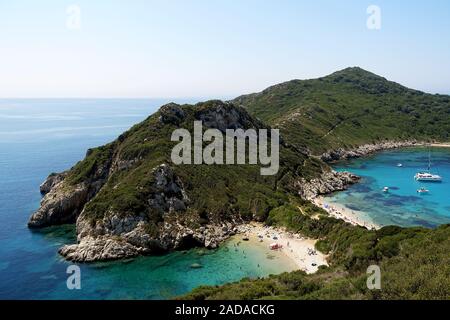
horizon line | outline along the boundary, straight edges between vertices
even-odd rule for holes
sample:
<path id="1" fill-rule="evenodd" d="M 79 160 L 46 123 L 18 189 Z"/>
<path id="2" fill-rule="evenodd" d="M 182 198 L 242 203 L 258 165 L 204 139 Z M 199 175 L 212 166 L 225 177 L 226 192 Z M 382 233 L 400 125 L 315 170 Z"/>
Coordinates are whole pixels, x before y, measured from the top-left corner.
<path id="1" fill-rule="evenodd" d="M 129 99 L 144 100 L 148 99 L 159 100 L 167 99 L 188 100 L 195 100 L 199 99 L 206 100 L 221 100 L 226 101 L 234 99 L 243 95 L 253 94 L 262 92 L 267 89 L 278 85 L 295 81 L 308 81 L 321 79 L 335 74 L 341 72 L 353 69 L 358 69 L 384 79 L 389 82 L 393 82 L 406 88 L 409 89 L 422 92 L 426 94 L 435 95 L 450 95 L 450 91 L 442 92 L 444 91 L 436 91 L 432 92 L 414 88 L 404 84 L 400 81 L 388 78 L 375 72 L 371 71 L 366 68 L 356 65 L 354 66 L 350 66 L 333 71 L 325 75 L 309 78 L 301 78 L 299 77 L 267 85 L 261 89 L 255 90 L 251 92 L 228 94 L 215 94 L 213 95 L 209 94 L 205 96 L 179 97 L 181 96 L 165 97 L 129 96 L 92 97 L 85 97 L 81 96 L 77 97 L 23 97 L 0 97 L 0 100 L 23 100 L 30 99 L 36 100 L 40 99 L 45 100 L 70 99 L 74 100 L 79 99 L 94 99 L 98 100 L 105 99 L 117 100 L 124 99 L 122 100 Z"/>

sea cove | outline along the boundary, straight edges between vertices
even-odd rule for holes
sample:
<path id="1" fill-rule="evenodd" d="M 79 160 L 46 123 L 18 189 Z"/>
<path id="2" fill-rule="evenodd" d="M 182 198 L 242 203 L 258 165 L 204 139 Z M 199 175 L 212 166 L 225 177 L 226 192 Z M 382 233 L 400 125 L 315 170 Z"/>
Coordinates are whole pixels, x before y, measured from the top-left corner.
<path id="1" fill-rule="evenodd" d="M 437 172 L 444 180 L 440 183 L 420 182 L 414 180 L 414 175 L 428 166 L 429 147 L 413 147 L 379 152 L 370 156 L 346 161 L 342 161 L 334 165 L 336 171 L 349 171 L 362 177 L 360 182 L 350 187 L 345 191 L 336 193 L 323 199 L 326 204 L 346 207 L 346 211 L 361 219 L 381 226 L 396 225 L 407 227 L 414 226 L 435 227 L 442 224 L 450 223 L 450 148 L 431 147 L 432 172 Z M 416 191 L 423 187 L 430 191 L 426 194 L 421 194 Z M 382 192 L 384 187 L 389 187 L 389 192 Z"/>
<path id="2" fill-rule="evenodd" d="M 50 227 L 40 231 L 31 231 L 26 226 L 30 213 L 38 208 L 40 199 L 39 185 L 50 172 L 59 172 L 67 169 L 84 157 L 87 149 L 104 144 L 114 139 L 125 130 L 154 112 L 165 101 L 131 100 L 41 100 L 0 100 L 0 109 L 0 199 L 0 298 L 9 299 L 166 299 L 186 293 L 200 285 L 216 285 L 239 280 L 245 277 L 254 278 L 293 270 L 298 267 L 287 257 L 279 252 L 267 253 L 268 243 L 241 242 L 238 247 L 239 238 L 231 239 L 216 250 L 196 249 L 171 253 L 166 255 L 81 265 L 81 290 L 68 290 L 66 286 L 66 269 L 71 263 L 63 260 L 56 252 L 60 246 L 76 242 L 75 226 Z"/>

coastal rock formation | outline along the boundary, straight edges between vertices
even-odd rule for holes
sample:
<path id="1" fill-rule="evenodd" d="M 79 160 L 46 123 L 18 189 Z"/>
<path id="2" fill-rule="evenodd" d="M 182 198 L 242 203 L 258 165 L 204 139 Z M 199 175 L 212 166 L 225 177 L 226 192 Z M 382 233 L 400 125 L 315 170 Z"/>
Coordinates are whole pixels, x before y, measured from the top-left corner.
<path id="1" fill-rule="evenodd" d="M 108 176 L 108 172 L 110 167 L 110 160 L 106 164 L 98 166 L 92 175 L 89 180 L 81 182 L 76 184 L 72 184 L 66 181 L 68 173 L 66 172 L 58 174 L 51 174 L 40 187 L 41 192 L 44 196 L 41 201 L 40 208 L 29 218 L 28 227 L 33 228 L 41 228 L 56 225 L 74 223 L 86 204 L 97 194 L 104 184 Z"/>
<path id="2" fill-rule="evenodd" d="M 42 195 L 46 195 L 48 193 L 58 184 L 63 181 L 66 175 L 66 173 L 54 173 L 50 175 L 49 176 L 40 186 L 40 191 Z"/>
<path id="3" fill-rule="evenodd" d="M 263 124 L 249 115 L 244 109 L 219 101 L 212 101 L 194 106 L 181 106 L 173 103 L 163 106 L 155 115 L 121 135 L 117 140 L 105 146 L 88 150 L 85 159 L 66 172 L 50 175 L 40 188 L 44 196 L 39 209 L 30 217 L 29 228 L 38 228 L 66 223 L 77 223 L 77 243 L 62 247 L 58 252 L 67 259 L 82 262 L 119 259 L 194 247 L 216 248 L 220 243 L 236 232 L 236 227 L 246 219 L 259 218 L 269 211 L 264 195 L 272 190 L 276 177 L 260 179 L 259 168 L 232 166 L 224 170 L 219 167 L 209 166 L 202 169 L 197 166 L 184 167 L 171 165 L 167 157 L 170 153 L 170 134 L 178 127 L 192 125 L 193 121 L 202 120 L 204 127 L 215 128 L 223 131 L 229 128 L 265 128 Z M 248 190 L 256 184 L 263 192 L 255 198 L 242 198 L 243 190 Z M 303 159 L 301 154 L 296 154 L 295 158 Z M 215 186 L 225 180 L 225 185 Z M 234 181 L 243 178 L 238 185 Z M 243 219 L 242 212 L 248 216 Z"/>
<path id="4" fill-rule="evenodd" d="M 358 182 L 360 178 L 352 173 L 346 172 L 338 172 L 330 170 L 330 171 L 325 172 L 318 178 L 313 179 L 309 181 L 303 179 L 297 182 L 296 186 L 298 189 L 298 194 L 303 198 L 309 200 L 313 199 L 319 195 L 322 195 L 332 193 L 332 192 L 345 190 L 350 185 Z"/>
<path id="5" fill-rule="evenodd" d="M 72 188 L 68 189 L 63 188 L 61 183 L 59 183 L 45 195 L 41 202 L 39 210 L 34 213 L 29 220 L 28 225 L 31 228 L 40 228 L 53 225 L 57 225 L 74 222 L 78 214 L 82 209 L 88 198 L 88 186 L 85 184 L 80 184 Z"/>
<path id="6" fill-rule="evenodd" d="M 141 252 L 135 247 L 127 243 L 127 242 L 115 240 L 109 237 L 96 238 L 90 237 L 86 237 L 78 244 L 64 246 L 58 252 L 68 260 L 79 262 L 87 262 L 102 261 L 120 259 L 137 256 Z"/>
<path id="7" fill-rule="evenodd" d="M 232 234 L 236 224 L 234 220 L 226 221 L 215 221 L 204 227 L 197 228 L 188 226 L 188 222 L 195 224 L 194 217 L 190 216 L 190 221 L 186 221 L 185 212 L 189 203 L 189 199 L 181 181 L 167 164 L 162 164 L 153 170 L 154 179 L 152 191 L 147 200 L 148 212 L 129 214 L 125 215 L 119 212 L 109 212 L 101 219 L 93 221 L 87 212 L 83 211 L 77 220 L 78 244 L 64 246 L 58 252 L 67 259 L 80 262 L 87 262 L 118 259 L 141 255 L 200 246 L 215 248 L 224 240 Z M 158 217 L 162 223 L 155 223 L 154 218 Z"/>
<path id="8" fill-rule="evenodd" d="M 373 144 L 367 144 L 359 146 L 353 149 L 348 149 L 340 148 L 336 150 L 332 150 L 325 153 L 321 155 L 321 160 L 326 162 L 330 162 L 349 159 L 362 157 L 377 152 L 384 150 L 395 149 L 404 147 L 408 147 L 417 146 L 421 144 L 414 140 L 412 141 L 394 141 L 384 142 Z"/>
<path id="9" fill-rule="evenodd" d="M 164 252 L 170 250 L 179 250 L 188 249 L 196 246 L 200 246 L 212 249 L 217 248 L 219 244 L 234 234 L 234 224 L 230 223 L 226 223 L 222 225 L 210 225 L 200 230 L 194 230 L 178 225 L 174 226 L 167 224 L 160 233 L 158 237 L 152 237 L 145 231 L 145 223 L 141 223 L 129 232 L 114 236 L 109 234 L 100 236 L 95 236 L 95 231 L 89 230 L 83 230 L 84 234 L 91 232 L 93 235 L 83 236 L 77 244 L 67 245 L 60 248 L 59 253 L 68 260 L 79 262 L 89 262 L 121 259 L 150 254 Z"/>

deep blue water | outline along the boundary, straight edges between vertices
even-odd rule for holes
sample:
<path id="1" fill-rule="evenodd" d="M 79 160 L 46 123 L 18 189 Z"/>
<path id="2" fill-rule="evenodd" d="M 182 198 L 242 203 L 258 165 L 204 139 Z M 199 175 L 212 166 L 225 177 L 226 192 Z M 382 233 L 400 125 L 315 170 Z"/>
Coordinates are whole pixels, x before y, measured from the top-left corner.
<path id="1" fill-rule="evenodd" d="M 214 285 L 238 280 L 244 277 L 256 277 L 289 270 L 294 267 L 280 257 L 267 256 L 266 249 L 244 242 L 236 252 L 235 244 L 232 240 L 216 251 L 193 250 L 186 252 L 179 252 L 157 257 L 145 257 L 124 261 L 81 265 L 81 290 L 69 291 L 66 285 L 66 269 L 69 264 L 58 256 L 57 249 L 64 244 L 76 242 L 74 226 L 53 227 L 42 231 L 30 231 L 26 224 L 31 213 L 38 208 L 40 199 L 39 184 L 52 172 L 59 172 L 67 169 L 83 158 L 87 149 L 110 142 L 125 130 L 147 117 L 168 100 L 0 100 L 0 299 L 155 299 L 168 298 L 185 293 L 202 284 Z M 194 263 L 200 263 L 204 268 L 198 269 L 189 268 Z M 191 103 L 196 101 L 175 101 Z"/>
<path id="2" fill-rule="evenodd" d="M 351 187 L 346 191 L 337 193 L 325 199 L 329 202 L 342 204 L 365 218 L 383 226 L 388 225 L 435 227 L 441 224 L 450 223 L 450 148 L 431 148 L 432 172 L 437 173 L 443 177 L 443 182 L 439 183 L 425 182 L 418 182 L 413 179 L 416 172 L 426 169 L 428 162 L 429 148 L 407 148 L 393 151 L 385 151 L 369 157 L 342 162 L 335 165 L 335 169 L 341 171 L 350 171 L 362 177 L 361 182 Z M 427 194 L 418 194 L 417 189 L 424 187 L 431 192 Z M 383 187 L 389 187 L 390 191 L 386 193 L 382 192 Z M 399 162 L 404 167 L 396 167 Z"/>

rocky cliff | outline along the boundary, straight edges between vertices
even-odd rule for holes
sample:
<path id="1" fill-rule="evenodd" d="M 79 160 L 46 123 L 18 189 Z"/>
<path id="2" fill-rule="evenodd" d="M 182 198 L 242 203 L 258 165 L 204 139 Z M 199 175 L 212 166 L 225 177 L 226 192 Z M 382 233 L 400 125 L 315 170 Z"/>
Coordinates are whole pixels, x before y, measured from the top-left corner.
<path id="1" fill-rule="evenodd" d="M 313 199 L 320 195 L 325 195 L 333 192 L 345 190 L 351 185 L 357 183 L 360 179 L 359 177 L 351 173 L 347 172 L 338 172 L 331 170 L 323 172 L 318 178 L 312 179 L 308 181 L 304 179 L 300 179 L 296 184 L 298 190 L 298 194 L 304 199 L 309 200 Z"/>
<path id="2" fill-rule="evenodd" d="M 154 225 L 149 220 L 148 212 L 132 212 L 125 215 L 121 212 L 112 210 L 101 219 L 92 221 L 88 211 L 82 211 L 77 220 L 77 230 L 79 243 L 62 247 L 59 251 L 61 255 L 70 260 L 88 262 L 100 260 L 108 260 L 131 257 L 141 254 L 149 254 L 179 249 L 184 249 L 196 246 L 203 246 L 209 248 L 216 248 L 218 244 L 234 233 L 236 222 L 231 216 L 227 221 L 212 221 L 204 226 L 191 225 L 189 219 L 196 219 L 190 215 L 184 215 L 189 205 L 189 199 L 182 182 L 167 164 L 162 164 L 154 169 L 152 173 L 154 177 L 153 192 L 146 200 L 150 212 L 160 214 L 163 218 L 160 224 Z"/>

